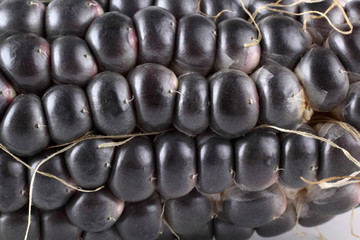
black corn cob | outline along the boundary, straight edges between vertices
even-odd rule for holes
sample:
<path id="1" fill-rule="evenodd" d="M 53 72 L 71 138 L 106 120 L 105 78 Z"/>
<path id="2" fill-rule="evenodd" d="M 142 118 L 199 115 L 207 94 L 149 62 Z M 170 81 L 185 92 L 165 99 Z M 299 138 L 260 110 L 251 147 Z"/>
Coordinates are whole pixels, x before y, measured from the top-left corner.
<path id="1" fill-rule="evenodd" d="M 360 60 L 359 31 L 360 1 L 354 0 L 344 5 L 353 25 L 352 33 L 347 35 L 346 19 L 338 8 L 328 16 L 335 25 L 330 27 L 324 19 L 310 18 L 305 31 L 302 17 L 295 17 L 290 14 L 314 10 L 325 12 L 333 1 L 283 8 L 289 12 L 260 11 L 256 18 L 263 39 L 257 43 L 259 32 L 243 9 L 240 0 L 145 0 L 54 0 L 50 1 L 26 0 L 2 0 L 0 6 L 0 91 L 0 240 L 23 240 L 26 232 L 28 240 L 112 240 L 217 239 L 250 239 L 254 232 L 263 237 L 277 236 L 293 229 L 297 223 L 306 227 L 317 226 L 360 205 L 360 184 L 355 182 L 326 189 L 307 183 L 334 177 L 350 176 L 360 170 L 360 166 L 351 161 L 339 148 L 346 149 L 354 159 L 360 159 L 359 110 L 358 64 Z M 242 3 L 253 13 L 258 7 L 277 1 L 261 0 L 247 0 Z M 29 200 L 31 200 L 31 228 L 27 231 Z M 40 166 L 42 160 L 54 154 L 52 158 Z M 324 139 L 340 146 L 334 149 Z M 294 0 L 285 0 L 280 4 L 292 4 Z M 335 26 L 346 32 L 334 31 Z"/>

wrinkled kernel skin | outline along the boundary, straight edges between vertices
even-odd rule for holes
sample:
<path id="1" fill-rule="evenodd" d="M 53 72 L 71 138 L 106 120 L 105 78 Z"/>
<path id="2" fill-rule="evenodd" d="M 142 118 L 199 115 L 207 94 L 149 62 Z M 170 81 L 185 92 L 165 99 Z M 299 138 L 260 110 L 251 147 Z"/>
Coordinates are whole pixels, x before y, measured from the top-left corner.
<path id="1" fill-rule="evenodd" d="M 163 223 L 161 218 L 163 209 L 161 204 L 160 197 L 156 192 L 148 198 L 142 201 L 127 204 L 119 220 L 116 224 L 117 229 L 121 238 L 125 240 L 136 240 L 153 239 L 157 239 L 160 233 L 163 228 Z"/>
<path id="2" fill-rule="evenodd" d="M 88 104 L 85 92 L 79 87 L 71 85 L 55 85 L 48 90 L 42 97 L 46 117 L 48 121 L 48 126 L 51 138 L 55 142 L 59 144 L 73 141 L 92 129 L 92 121 Z"/>
<path id="3" fill-rule="evenodd" d="M 26 33 L 21 33 L 7 38 L 0 46 L 0 65 L 1 69 L 14 86 L 17 91 L 25 93 L 33 93 L 41 95 L 44 91 L 50 87 L 52 83 L 50 65 L 50 46 L 46 39 L 43 38 L 34 34 Z"/>
<path id="4" fill-rule="evenodd" d="M 7 212 L 12 212 L 18 210 L 25 205 L 28 201 L 28 197 L 26 175 L 27 175 L 25 167 L 20 163 L 14 160 L 11 156 L 4 152 L 0 150 L 0 210 L 2 213 Z"/>
<path id="5" fill-rule="evenodd" d="M 108 183 L 110 189 L 114 195 L 128 202 L 135 202 L 144 200 L 149 197 L 155 189 L 155 159 L 154 152 L 151 140 L 143 136 L 136 137 L 130 141 L 118 147 L 115 153 L 114 161 L 109 178 Z"/>
<path id="6" fill-rule="evenodd" d="M 137 121 L 137 127 L 146 132 L 153 132 L 165 130 L 169 128 L 172 125 L 175 99 L 178 93 L 173 92 L 178 90 L 178 80 L 175 74 L 169 69 L 161 65 L 152 63 L 145 63 L 134 68 L 129 74 L 127 78 L 133 95 L 134 95 L 134 104 Z"/>
<path id="7" fill-rule="evenodd" d="M 213 131 L 226 138 L 234 138 L 239 137 L 252 129 L 256 124 L 258 120 L 259 110 L 259 103 L 258 96 L 255 84 L 252 79 L 242 72 L 237 70 L 230 69 L 226 70 L 222 70 L 209 77 L 210 87 L 210 127 Z"/>
<path id="8" fill-rule="evenodd" d="M 8 108 L 0 124 L 0 142 L 11 152 L 19 156 L 28 157 L 40 152 L 48 146 L 50 142 L 50 137 L 48 131 L 47 124 L 41 100 L 37 95 L 31 94 L 25 94 L 17 96 Z"/>
<path id="9" fill-rule="evenodd" d="M 101 6 L 97 1 L 91 0 L 58 0 L 56 1 L 51 1 L 48 6 L 46 11 L 45 18 L 45 22 L 46 34 L 47 38 L 52 39 L 62 35 L 75 35 L 80 37 L 84 37 L 87 30 L 89 26 L 95 19 L 101 15 L 104 11 Z"/>
<path id="10" fill-rule="evenodd" d="M 114 71 L 121 74 L 125 74 L 136 65 L 138 47 L 137 40 L 137 35 L 131 18 L 118 12 L 108 12 L 94 20 L 90 26 L 86 34 L 85 39 L 93 53 L 97 61 L 100 70 L 105 70 Z"/>
<path id="11" fill-rule="evenodd" d="M 157 172 L 157 190 L 164 198 L 175 198 L 183 196 L 190 192 L 195 187 L 196 181 L 196 147 L 193 139 L 182 134 L 182 133 L 170 131 L 156 137 L 154 144 Z"/>
<path id="12" fill-rule="evenodd" d="M 301 59 L 296 68 L 295 72 L 304 88 L 306 95 L 311 107 L 316 111 L 323 112 L 329 112 L 339 106 L 346 97 L 349 87 L 349 80 L 346 72 L 342 64 L 334 52 L 327 48 L 314 46 Z"/>
<path id="13" fill-rule="evenodd" d="M 166 66 L 170 64 L 174 50 L 176 33 L 176 26 L 177 22 L 174 16 L 169 12 L 159 7 L 152 6 L 141 10 L 137 12 L 134 16 L 134 23 L 137 31 L 138 39 L 138 63 L 142 64 L 147 62 L 156 63 Z"/>
<path id="14" fill-rule="evenodd" d="M 55 210 L 49 211 L 42 211 L 41 216 L 41 232 L 42 240 L 56 240 L 75 239 L 79 239 L 83 231 L 79 228 L 72 224 L 68 218 L 63 208 Z"/>
<path id="15" fill-rule="evenodd" d="M 170 66 L 173 71 L 178 75 L 184 74 L 190 72 L 196 72 L 204 76 L 208 74 L 214 64 L 216 52 L 216 27 L 214 23 L 205 16 L 197 14 L 192 14 L 183 17 L 178 22 L 174 56 L 173 57 L 173 61 Z"/>
<path id="16" fill-rule="evenodd" d="M 209 98 L 209 87 L 208 80 L 199 74 L 197 73 L 189 73 L 179 77 L 179 83 L 178 92 L 181 94 L 177 94 L 175 104 L 175 111 L 173 125 L 180 131 L 189 135 L 195 136 L 203 132 L 208 128 L 210 120 L 210 109 L 208 104 Z"/>

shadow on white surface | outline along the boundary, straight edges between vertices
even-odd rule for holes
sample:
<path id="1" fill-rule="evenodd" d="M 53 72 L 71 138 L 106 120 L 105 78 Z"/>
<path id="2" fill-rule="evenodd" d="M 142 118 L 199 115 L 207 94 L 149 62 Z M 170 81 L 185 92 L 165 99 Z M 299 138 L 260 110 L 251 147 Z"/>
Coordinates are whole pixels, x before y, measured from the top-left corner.
<path id="1" fill-rule="evenodd" d="M 318 229 L 324 238 L 321 238 L 315 228 L 307 228 L 300 226 L 299 228 L 301 232 L 306 236 L 304 237 L 300 237 L 298 236 L 295 228 L 285 234 L 276 237 L 268 238 L 264 238 L 259 236 L 255 233 L 249 240 L 326 240 L 360 240 L 351 234 L 351 211 L 344 214 L 339 215 L 330 221 L 324 224 L 319 226 Z M 353 226 L 355 234 L 360 235 L 360 207 L 354 211 L 354 219 Z"/>

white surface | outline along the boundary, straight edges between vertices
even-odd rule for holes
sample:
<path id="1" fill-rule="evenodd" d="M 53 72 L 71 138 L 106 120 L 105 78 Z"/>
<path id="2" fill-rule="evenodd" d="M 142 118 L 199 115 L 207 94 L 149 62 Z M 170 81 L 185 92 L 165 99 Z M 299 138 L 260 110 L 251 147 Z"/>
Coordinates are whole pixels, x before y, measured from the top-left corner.
<path id="1" fill-rule="evenodd" d="M 301 232 L 306 236 L 302 238 L 302 237 L 297 236 L 296 232 L 296 228 L 289 232 L 285 234 L 276 237 L 270 238 L 264 238 L 260 237 L 255 233 L 249 240 L 326 240 L 359 240 L 359 238 L 352 236 L 351 231 L 351 212 L 347 212 L 336 217 L 330 221 L 324 224 L 319 226 L 318 229 L 325 238 L 326 239 L 322 239 L 320 238 L 318 233 L 315 228 L 306 228 L 299 226 Z M 360 207 L 354 211 L 354 219 L 353 226 L 355 234 L 360 235 Z"/>

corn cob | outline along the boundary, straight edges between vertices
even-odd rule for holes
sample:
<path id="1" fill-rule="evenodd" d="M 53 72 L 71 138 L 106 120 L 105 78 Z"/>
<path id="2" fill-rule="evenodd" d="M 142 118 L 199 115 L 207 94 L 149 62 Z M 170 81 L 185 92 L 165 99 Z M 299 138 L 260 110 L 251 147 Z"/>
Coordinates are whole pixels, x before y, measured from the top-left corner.
<path id="1" fill-rule="evenodd" d="M 359 52 L 356 42 L 358 38 L 357 10 L 348 6 L 358 4 L 355 0 L 344 6 L 354 23 L 348 22 L 352 34 L 346 34 L 345 18 L 340 8 L 330 14 L 328 19 L 336 25 L 326 25 L 325 19 L 311 18 L 303 24 L 304 17 L 299 18 L 272 10 L 256 12 L 258 8 L 273 1 L 201 0 L 175 1 L 171 0 L 137 1 L 54 0 L 45 4 L 40 1 L 5 0 L 0 3 L 0 15 L 4 22 L 0 27 L 0 141 L 1 145 L 0 160 L 0 240 L 27 239 L 31 240 L 82 239 L 128 240 L 147 239 L 248 239 L 255 233 L 265 237 L 275 236 L 290 230 L 298 223 L 307 227 L 316 226 L 360 205 L 360 183 L 334 183 L 336 188 L 323 189 L 307 182 L 351 175 L 359 171 L 360 150 L 358 111 L 357 65 Z M 324 12 L 331 6 L 331 0 L 321 3 L 300 3 L 282 8 L 273 4 L 268 6 L 295 14 L 312 10 Z M 244 2 L 258 23 L 258 29 L 246 21 L 248 17 L 241 6 Z M 347 123 L 331 120 L 314 122 L 316 116 L 324 119 L 325 113 Z M 128 136 L 122 143 L 114 142 L 118 135 Z M 334 26 L 345 30 L 335 32 Z M 263 38 L 257 43 L 259 31 Z M 350 155 L 343 154 L 345 148 Z"/>

